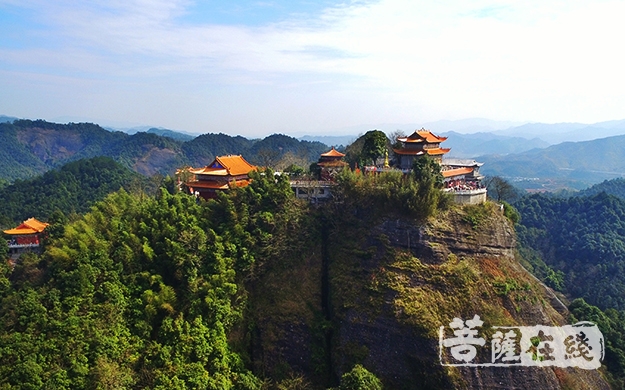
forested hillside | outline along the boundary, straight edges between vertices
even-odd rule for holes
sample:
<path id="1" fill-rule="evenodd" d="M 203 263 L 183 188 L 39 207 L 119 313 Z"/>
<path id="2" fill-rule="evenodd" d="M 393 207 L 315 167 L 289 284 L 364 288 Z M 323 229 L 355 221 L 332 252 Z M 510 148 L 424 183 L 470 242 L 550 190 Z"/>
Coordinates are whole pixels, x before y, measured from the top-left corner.
<path id="1" fill-rule="evenodd" d="M 607 180 L 591 187 L 574 194 L 576 196 L 590 196 L 598 194 L 604 192 L 607 194 L 615 196 L 621 199 L 625 200 L 625 178 L 618 178 L 611 180 Z"/>
<path id="2" fill-rule="evenodd" d="M 108 156 L 136 172 L 150 176 L 155 174 L 172 175 L 176 169 L 186 165 L 199 167 L 210 163 L 216 155 L 233 154 L 241 154 L 253 164 L 282 168 L 292 164 L 306 167 L 312 162 L 317 160 L 320 154 L 328 150 L 327 146 L 318 142 L 301 141 L 284 135 L 273 135 L 261 140 L 249 140 L 240 136 L 235 137 L 223 134 L 206 134 L 187 141 L 171 138 L 167 132 L 155 133 L 138 132 L 132 135 L 120 132 L 110 132 L 95 124 L 83 123 L 56 124 L 44 121 L 17 120 L 10 123 L 0 123 L 0 178 L 8 181 L 30 178 L 71 161 L 99 156 Z"/>
<path id="3" fill-rule="evenodd" d="M 52 240 L 42 258 L 30 257 L 25 259 L 11 272 L 3 262 L 0 319 L 0 376 L 2 383 L 25 388 L 117 388 L 128 387 L 174 389 L 191 388 L 259 388 L 261 382 L 245 368 L 244 359 L 229 345 L 228 336 L 246 308 L 245 291 L 239 289 L 244 275 L 259 267 L 269 251 L 279 251 L 290 242 L 287 232 L 299 223 L 299 208 L 295 208 L 288 181 L 271 186 L 259 176 L 253 185 L 237 193 L 236 197 L 223 197 L 209 205 L 198 205 L 194 197 L 164 191 L 157 197 L 138 197 L 123 191 L 110 196 L 82 219 L 66 226 L 62 237 Z"/>
<path id="4" fill-rule="evenodd" d="M 286 176 L 274 177 L 271 171 L 253 172 L 251 185 L 220 194 L 217 200 L 199 203 L 194 197 L 163 188 L 155 195 L 120 190 L 97 203 L 88 213 L 69 222 L 55 222 L 42 255 L 23 255 L 13 267 L 3 261 L 0 266 L 0 387 L 11 388 L 301 389 L 406 388 L 445 389 L 504 385 L 510 388 L 565 388 L 572 383 L 603 390 L 608 384 L 594 371 L 561 371 L 537 367 L 528 375 L 516 375 L 514 370 L 449 370 L 439 365 L 437 331 L 457 316 L 467 318 L 480 313 L 486 325 L 562 325 L 566 319 L 550 305 L 551 295 L 517 264 L 515 258 L 512 225 L 494 204 L 454 207 L 439 190 L 437 171 L 429 164 L 420 164 L 416 174 L 407 178 L 400 174 L 365 176 L 346 171 L 337 178 L 334 202 L 316 208 L 294 197 Z"/>
<path id="5" fill-rule="evenodd" d="M 108 157 L 96 157 L 91 159 L 84 159 L 69 163 L 58 169 L 49 171 L 32 179 L 18 180 L 11 184 L 0 188 L 0 226 L 8 227 L 31 217 L 46 221 L 57 211 L 67 216 L 73 213 L 86 213 L 95 202 L 103 199 L 109 194 L 123 188 L 129 191 L 139 192 L 143 190 L 148 193 L 155 190 L 160 184 L 130 170 Z"/>
<path id="6" fill-rule="evenodd" d="M 623 198 L 625 181 L 621 178 L 598 184 L 586 190 L 564 197 L 548 194 L 536 194 L 523 197 L 514 204 L 522 216 L 520 224 L 516 226 L 519 242 L 519 249 L 529 269 L 551 287 L 563 293 L 572 301 L 571 312 L 577 320 L 593 321 L 598 324 L 606 339 L 606 354 L 605 363 L 612 374 L 615 388 L 623 388 L 625 384 L 625 342 L 623 325 L 625 317 L 625 202 Z"/>
<path id="7" fill-rule="evenodd" d="M 515 204 L 522 217 L 518 233 L 520 242 L 537 250 L 546 264 L 564 274 L 563 289 L 573 296 L 583 298 L 588 302 L 601 308 L 625 309 L 625 201 L 610 195 L 603 193 L 589 197 L 577 197 L 563 198 L 534 195 L 522 199 Z"/>

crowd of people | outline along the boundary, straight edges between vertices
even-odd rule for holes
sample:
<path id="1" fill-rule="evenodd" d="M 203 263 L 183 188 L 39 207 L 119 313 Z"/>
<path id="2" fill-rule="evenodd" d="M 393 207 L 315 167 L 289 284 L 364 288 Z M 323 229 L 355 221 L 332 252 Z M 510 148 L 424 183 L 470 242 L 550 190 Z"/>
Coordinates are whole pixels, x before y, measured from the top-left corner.
<path id="1" fill-rule="evenodd" d="M 469 181 L 464 179 L 452 179 L 454 180 L 444 181 L 444 188 L 453 191 L 464 191 L 480 189 L 485 187 L 479 182 L 474 180 Z"/>

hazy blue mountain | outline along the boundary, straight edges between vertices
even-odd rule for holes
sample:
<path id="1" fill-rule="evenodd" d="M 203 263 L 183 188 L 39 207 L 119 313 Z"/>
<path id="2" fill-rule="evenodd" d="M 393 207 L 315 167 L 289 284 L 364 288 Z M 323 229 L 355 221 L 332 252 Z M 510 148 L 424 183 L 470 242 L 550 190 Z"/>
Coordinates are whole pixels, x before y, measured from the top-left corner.
<path id="1" fill-rule="evenodd" d="M 594 124 L 570 123 L 544 124 L 546 123 L 532 123 L 514 127 L 503 130 L 499 130 L 493 133 L 500 135 L 533 138 L 537 137 L 551 144 L 556 144 L 564 142 L 575 142 L 592 140 L 625 134 L 625 120 L 617 120 L 615 121 L 602 122 Z"/>
<path id="2" fill-rule="evenodd" d="M 487 175 L 498 175 L 512 178 L 516 177 L 535 178 L 563 178 L 582 181 L 589 184 L 594 184 L 605 180 L 623 176 L 625 172 L 625 136 L 615 136 L 590 141 L 576 142 L 567 142 L 541 149 L 534 149 L 521 153 L 502 156 L 495 155 L 481 156 L 477 159 L 485 163 L 481 172 Z"/>
<path id="3" fill-rule="evenodd" d="M 150 129 L 154 127 L 152 126 L 141 126 L 125 127 L 121 127 L 103 126 L 103 128 L 109 131 L 114 132 L 122 132 L 130 135 L 135 134 L 139 132 L 146 132 Z"/>
<path id="4" fill-rule="evenodd" d="M 482 118 L 468 118 L 470 119 L 454 120 L 442 120 L 431 122 L 427 122 L 415 128 L 415 129 L 423 127 L 437 134 L 442 132 L 471 133 L 481 133 L 498 131 L 521 125 L 523 122 L 502 121 L 498 121 Z"/>
<path id="5" fill-rule="evenodd" d="M 149 133 L 167 137 L 181 141 L 189 141 L 197 137 L 192 135 L 182 132 L 172 130 L 163 128 L 151 128 L 146 131 Z"/>
<path id="6" fill-rule="evenodd" d="M 494 133 L 485 133 L 463 134 L 453 132 L 445 132 L 438 134 L 449 138 L 443 144 L 444 147 L 451 147 L 448 157 L 471 158 L 482 155 L 493 154 L 504 155 L 514 153 L 519 153 L 536 148 L 543 148 L 549 146 L 548 143 L 538 138 L 530 139 L 519 137 L 502 136 Z"/>
<path id="7" fill-rule="evenodd" d="M 400 123 L 390 123 L 362 124 L 332 129 L 331 130 L 325 129 L 318 131 L 326 136 L 316 136 L 307 135 L 300 137 L 300 139 L 323 142 L 332 145 L 341 144 L 346 146 L 360 136 L 364 134 L 368 131 L 376 129 L 384 132 L 388 135 L 396 131 L 400 131 L 406 134 L 410 134 L 416 130 L 423 128 L 430 130 L 436 134 L 453 131 L 459 133 L 491 132 L 521 125 L 524 122 L 498 121 L 482 118 L 471 118 L 459 120 L 444 120 L 428 122 Z M 336 136 L 341 142 L 333 142 L 334 136 L 327 136 L 329 132 L 336 134 L 344 134 L 341 136 Z"/>
<path id="8" fill-rule="evenodd" d="M 307 135 L 298 138 L 299 140 L 313 142 L 320 142 L 326 145 L 335 146 L 346 146 L 354 142 L 358 137 L 355 135 L 331 136 L 322 136 Z"/>
<path id="9" fill-rule="evenodd" d="M 483 132 L 464 134 L 454 131 L 437 131 L 431 130 L 436 134 L 449 137 L 444 146 L 452 149 L 449 155 L 451 157 L 468 158 L 488 154 L 501 154 L 520 153 L 535 148 L 541 148 L 549 146 L 550 144 L 538 138 L 529 139 L 521 137 L 516 137 L 499 135 L 491 132 Z M 341 145 L 346 146 L 354 142 L 358 136 L 344 135 L 346 136 L 315 136 L 307 135 L 299 138 L 301 140 L 322 142 L 327 145 Z M 447 121 L 447 125 L 452 124 L 457 121 Z M 468 127 L 458 126 L 464 130 Z M 436 128 L 422 126 L 429 129 Z M 405 133 L 409 135 L 413 130 Z M 466 122 L 467 125 L 473 122 Z"/>
<path id="10" fill-rule="evenodd" d="M 0 123 L 8 123 L 13 122 L 13 121 L 18 119 L 19 118 L 13 117 L 2 115 L 0 115 Z"/>
<path id="11" fill-rule="evenodd" d="M 112 131 L 117 131 L 132 135 L 140 132 L 144 132 L 151 133 L 171 138 L 182 141 L 187 141 L 191 140 L 197 136 L 186 132 L 173 130 L 160 127 L 146 126 L 137 126 L 133 127 L 126 128 L 110 127 L 103 127 L 107 130 Z"/>

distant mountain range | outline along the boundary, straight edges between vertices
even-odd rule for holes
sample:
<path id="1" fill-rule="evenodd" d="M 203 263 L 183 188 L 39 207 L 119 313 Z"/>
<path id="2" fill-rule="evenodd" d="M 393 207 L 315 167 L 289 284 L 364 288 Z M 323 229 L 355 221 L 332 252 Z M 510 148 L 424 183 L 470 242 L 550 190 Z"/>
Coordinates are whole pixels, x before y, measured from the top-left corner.
<path id="1" fill-rule="evenodd" d="M 347 146 L 356 139 L 356 135 L 332 136 L 304 136 L 299 139 L 284 135 L 275 134 L 263 139 L 251 139 L 223 134 L 205 134 L 196 137 L 182 132 L 162 128 L 138 127 L 115 131 L 109 131 L 95 124 L 81 123 L 58 124 L 43 121 L 17 120 L 8 116 L 0 116 L 0 179 L 10 180 L 31 177 L 70 161 L 97 156 L 109 156 L 137 172 L 148 175 L 157 173 L 170 174 L 183 165 L 200 166 L 210 163 L 216 155 L 231 154 L 242 154 L 251 162 L 258 165 L 283 167 L 292 163 L 305 167 L 327 149 L 328 145 Z M 576 123 L 548 124 L 528 124 L 502 129 L 507 123 L 476 119 L 472 120 L 432 122 L 432 130 L 437 122 L 441 130 L 456 127 L 464 130 L 488 127 L 501 129 L 492 132 L 462 133 L 455 131 L 432 131 L 449 138 L 443 145 L 452 149 L 448 157 L 473 158 L 485 163 L 481 171 L 485 175 L 497 175 L 520 181 L 532 180 L 543 184 L 547 181 L 557 181 L 556 186 L 530 185 L 539 189 L 575 188 L 580 189 L 605 180 L 621 177 L 625 171 L 625 135 L 619 135 L 577 142 L 566 142 L 550 145 L 560 139 L 581 139 L 599 137 L 606 134 L 625 134 L 625 125 L 625 120 L 605 122 L 589 125 Z"/>
<path id="2" fill-rule="evenodd" d="M 336 133 L 346 135 L 334 136 L 320 135 L 322 136 L 306 135 L 298 139 L 323 142 L 328 145 L 347 145 L 368 130 L 377 129 L 384 131 L 388 134 L 397 131 L 401 131 L 406 134 L 411 134 L 415 129 L 425 128 L 430 130 L 436 134 L 449 137 L 444 146 L 452 148 L 451 154 L 455 157 L 473 157 L 489 154 L 501 154 L 520 153 L 535 148 L 542 148 L 564 142 L 586 141 L 625 134 L 625 120 L 606 121 L 593 124 L 571 123 L 558 123 L 554 124 L 538 123 L 520 123 L 496 121 L 480 118 L 459 120 L 445 120 L 425 123 L 361 125 L 338 129 Z"/>
<path id="3" fill-rule="evenodd" d="M 18 118 L 2 115 L 0 115 L 0 123 L 13 122 L 13 121 L 18 119 Z"/>
<path id="4" fill-rule="evenodd" d="M 486 155 L 493 154 L 504 155 L 524 152 L 536 148 L 544 148 L 550 145 L 539 138 L 530 139 L 519 137 L 504 136 L 493 133 L 462 134 L 454 132 L 445 132 L 438 135 L 449 137 L 442 146 L 452 148 L 449 153 L 449 157 L 472 158 L 481 155 Z"/>
<path id="5" fill-rule="evenodd" d="M 564 142 L 571 142 L 586 141 L 625 134 L 625 120 L 617 120 L 592 124 L 570 123 L 547 124 L 541 123 L 532 123 L 501 130 L 495 131 L 494 134 L 508 136 L 513 136 L 527 138 L 539 138 L 550 144 L 558 144 Z"/>
<path id="6" fill-rule="evenodd" d="M 11 180 L 29 178 L 71 161 L 98 156 L 108 156 L 139 173 L 146 175 L 161 174 L 165 175 L 174 173 L 176 169 L 186 165 L 197 166 L 204 166 L 211 162 L 216 155 L 231 154 L 243 154 L 251 163 L 263 166 L 285 166 L 293 163 L 307 167 L 310 162 L 317 160 L 320 154 L 328 150 L 328 146 L 319 142 L 300 141 L 292 137 L 278 134 L 272 135 L 261 140 L 249 140 L 241 136 L 234 137 L 224 134 L 205 134 L 187 141 L 171 138 L 171 131 L 163 131 L 163 135 L 158 135 L 153 132 L 138 132 L 131 135 L 117 131 L 111 132 L 95 124 L 83 123 L 58 124 L 39 120 L 17 120 L 10 123 L 0 123 L 0 179 Z"/>
<path id="7" fill-rule="evenodd" d="M 184 132 L 157 127 L 143 126 L 139 126 L 141 127 L 123 128 L 103 127 L 107 130 L 112 131 L 118 131 L 126 133 L 132 135 L 140 132 L 144 132 L 158 135 L 163 136 L 182 141 L 189 141 L 198 136 Z"/>
<path id="8" fill-rule="evenodd" d="M 502 156 L 494 155 L 481 156 L 477 159 L 485 163 L 481 172 L 488 175 L 497 175 L 512 178 L 516 177 L 531 178 L 551 178 L 575 180 L 590 184 L 598 183 L 604 180 L 620 177 L 625 174 L 625 135 L 621 135 L 588 141 L 578 142 L 567 142 L 540 149 L 535 149 L 520 153 Z"/>

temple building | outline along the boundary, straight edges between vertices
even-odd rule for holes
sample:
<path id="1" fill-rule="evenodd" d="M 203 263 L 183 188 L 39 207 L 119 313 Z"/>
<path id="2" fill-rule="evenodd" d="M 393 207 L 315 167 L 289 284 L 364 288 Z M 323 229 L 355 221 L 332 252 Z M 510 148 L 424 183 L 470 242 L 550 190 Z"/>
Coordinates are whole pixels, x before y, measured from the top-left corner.
<path id="1" fill-rule="evenodd" d="M 463 179 L 469 181 L 479 181 L 484 178 L 479 172 L 479 168 L 484 164 L 473 160 L 465 159 L 446 158 L 442 160 L 442 173 L 445 180 L 454 179 Z"/>
<path id="2" fill-rule="evenodd" d="M 333 148 L 329 151 L 321 154 L 317 164 L 320 169 L 320 180 L 291 180 L 291 186 L 294 191 L 297 198 L 302 199 L 306 199 L 312 203 L 320 203 L 331 199 L 332 195 L 332 187 L 337 186 L 333 179 L 340 171 L 348 167 L 348 163 L 341 159 L 346 155 Z"/>
<path id="3" fill-rule="evenodd" d="M 349 164 L 341 159 L 346 155 L 333 148 L 325 153 L 321 154 L 317 164 L 321 170 L 320 174 L 321 180 L 332 180 L 335 175 L 343 169 Z"/>
<path id="4" fill-rule="evenodd" d="M 415 158 L 422 156 L 427 155 L 433 158 L 440 164 L 442 163 L 442 156 L 450 151 L 450 148 L 441 148 L 440 144 L 448 138 L 435 135 L 430 131 L 423 129 L 417 130 L 409 136 L 405 137 L 401 137 L 396 140 L 401 143 L 401 147 L 393 150 L 396 156 L 397 166 L 401 169 L 411 169 Z"/>
<path id="5" fill-rule="evenodd" d="M 3 233 L 11 237 L 7 242 L 10 252 L 11 258 L 15 259 L 21 254 L 28 251 L 37 250 L 40 246 L 42 236 L 44 231 L 49 224 L 47 223 L 41 222 L 34 218 L 30 218 L 18 226 L 12 229 L 4 230 Z"/>
<path id="6" fill-rule="evenodd" d="M 233 187 L 246 187 L 250 182 L 249 173 L 257 168 L 249 163 L 240 155 L 217 156 L 214 161 L 206 167 L 197 169 L 189 168 L 188 171 L 192 176 L 191 180 L 184 182 L 191 193 L 206 199 L 213 199 L 217 197 L 217 192 L 227 190 Z"/>
<path id="7" fill-rule="evenodd" d="M 442 163 L 442 173 L 444 180 L 444 191 L 453 195 L 454 202 L 462 204 L 474 204 L 486 202 L 487 197 L 487 190 L 481 183 L 483 176 L 479 173 L 479 169 L 483 164 L 474 160 L 460 159 L 451 159 L 444 159 Z"/>

